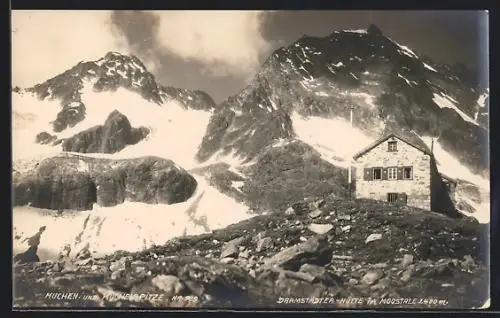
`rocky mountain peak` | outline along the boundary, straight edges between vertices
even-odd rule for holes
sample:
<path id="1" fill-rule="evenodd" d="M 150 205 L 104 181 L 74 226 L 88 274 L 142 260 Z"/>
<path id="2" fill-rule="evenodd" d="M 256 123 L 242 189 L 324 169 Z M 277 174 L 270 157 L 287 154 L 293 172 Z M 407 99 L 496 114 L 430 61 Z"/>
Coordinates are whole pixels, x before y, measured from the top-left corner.
<path id="1" fill-rule="evenodd" d="M 202 91 L 167 86 L 163 86 L 156 81 L 155 77 L 138 57 L 117 52 L 109 51 L 101 58 L 94 61 L 82 61 L 66 71 L 42 83 L 37 84 L 25 90 L 34 93 L 41 99 L 60 99 L 62 106 L 81 101 L 81 91 L 85 85 L 92 85 L 92 89 L 97 92 L 108 91 L 114 92 L 120 87 L 137 93 L 147 100 L 160 104 L 166 101 L 176 101 L 189 108 L 206 110 L 215 108 L 215 103 L 209 95 Z M 12 92 L 20 92 L 21 88 L 15 88 Z"/>
<path id="2" fill-rule="evenodd" d="M 284 113 L 283 120 L 275 124 L 276 129 L 275 140 L 267 140 L 269 145 L 295 133 L 291 131 L 277 132 L 291 126 L 286 123 L 295 112 L 305 117 L 340 118 L 349 120 L 349 106 L 356 108 L 354 126 L 369 135 L 380 135 L 385 127 L 394 127 L 413 131 L 421 137 L 438 136 L 440 145 L 474 171 L 482 171 L 488 161 L 480 155 L 481 141 L 487 132 L 486 108 L 482 106 L 485 102 L 475 87 L 457 75 L 455 71 L 419 54 L 400 40 L 396 41 L 384 35 L 378 26 L 371 24 L 366 29 L 338 30 L 325 37 L 304 36 L 286 47 L 275 50 L 267 60 L 248 86 L 235 96 L 231 96 L 221 104 L 225 109 L 236 110 L 236 114 L 220 112 L 219 124 L 227 129 L 227 146 L 222 142 L 221 147 L 233 148 L 236 129 L 240 129 L 238 123 L 232 116 L 248 116 L 244 113 L 271 118 L 275 112 Z M 219 141 L 225 138 L 221 128 L 214 124 L 214 133 L 219 136 Z M 242 136 L 249 136 L 253 130 L 243 129 Z M 226 124 L 233 122 L 235 127 Z"/>
<path id="3" fill-rule="evenodd" d="M 140 59 L 133 55 L 127 55 L 116 52 L 111 51 L 106 53 L 104 57 L 96 61 L 95 63 L 100 66 L 121 67 L 125 69 L 131 69 L 134 71 L 141 73 L 148 73 L 148 71 Z"/>

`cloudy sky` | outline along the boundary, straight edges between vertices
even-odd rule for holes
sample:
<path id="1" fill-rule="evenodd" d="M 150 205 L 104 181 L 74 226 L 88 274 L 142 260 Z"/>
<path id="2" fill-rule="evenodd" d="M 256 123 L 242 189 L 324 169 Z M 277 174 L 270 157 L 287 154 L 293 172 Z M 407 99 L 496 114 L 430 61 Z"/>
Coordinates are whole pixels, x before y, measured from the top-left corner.
<path id="1" fill-rule="evenodd" d="M 462 62 L 472 69 L 481 71 L 487 69 L 485 56 L 487 33 L 487 13 L 477 11 L 275 11 L 271 12 L 253 11 L 12 11 L 13 85 L 29 86 L 54 76 L 83 60 L 96 60 L 110 50 L 137 55 L 148 66 L 161 84 L 205 90 L 218 102 L 232 94 L 236 94 L 257 71 L 260 65 L 274 49 L 291 43 L 304 34 L 315 36 L 325 36 L 336 30 L 367 27 L 371 23 L 376 24 L 387 36 L 432 58 L 436 61 L 450 64 Z"/>

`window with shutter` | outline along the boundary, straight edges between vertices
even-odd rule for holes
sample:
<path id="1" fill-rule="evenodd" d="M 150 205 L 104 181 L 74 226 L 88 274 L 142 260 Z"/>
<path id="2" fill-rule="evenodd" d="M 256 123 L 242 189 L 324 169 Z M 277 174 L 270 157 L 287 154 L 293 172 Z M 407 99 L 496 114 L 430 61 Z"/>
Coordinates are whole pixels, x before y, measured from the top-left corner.
<path id="1" fill-rule="evenodd" d="M 364 168 L 364 172 L 363 179 L 364 181 L 368 181 L 372 180 L 373 175 L 372 174 L 372 168 Z"/>
<path id="2" fill-rule="evenodd" d="M 383 168 L 382 171 L 382 180 L 388 180 L 388 170 L 387 168 Z"/>
<path id="3" fill-rule="evenodd" d="M 402 180 L 403 178 L 403 169 L 402 167 L 398 167 L 397 170 L 397 180 Z"/>
<path id="4" fill-rule="evenodd" d="M 398 202 L 405 205 L 407 204 L 407 194 L 405 193 L 399 193 L 398 196 Z"/>
<path id="5" fill-rule="evenodd" d="M 382 169 L 380 168 L 373 168 L 373 180 L 382 180 Z"/>
<path id="6" fill-rule="evenodd" d="M 413 171 L 412 167 L 404 167 L 403 172 L 403 179 L 408 180 L 413 179 Z"/>

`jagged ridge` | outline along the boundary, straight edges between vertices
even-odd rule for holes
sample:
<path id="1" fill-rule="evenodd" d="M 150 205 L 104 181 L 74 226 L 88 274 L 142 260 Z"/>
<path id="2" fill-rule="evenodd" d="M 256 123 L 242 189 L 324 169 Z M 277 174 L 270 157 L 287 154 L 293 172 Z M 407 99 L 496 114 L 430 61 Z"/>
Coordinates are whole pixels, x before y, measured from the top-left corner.
<path id="1" fill-rule="evenodd" d="M 374 25 L 365 30 L 336 31 L 324 38 L 304 36 L 289 46 L 278 49 L 271 55 L 248 86 L 236 95 L 230 97 L 221 104 L 221 109 L 208 129 L 205 141 L 200 150 L 200 159 L 219 150 L 243 153 L 249 157 L 257 155 L 233 142 L 235 138 L 245 138 L 252 133 L 252 129 L 242 129 L 235 118 L 242 117 L 251 117 L 251 121 L 258 125 L 262 116 L 269 117 L 276 113 L 285 112 L 280 122 L 288 128 L 282 130 L 279 123 L 275 124 L 275 133 L 259 139 L 259 145 L 269 145 L 281 139 L 295 135 L 287 117 L 294 111 L 303 116 L 335 117 L 348 119 L 350 107 L 354 107 L 354 125 L 369 134 L 378 135 L 387 126 L 411 130 L 422 136 L 435 136 L 443 147 L 476 172 L 483 173 L 488 166 L 488 159 L 483 150 L 487 134 L 487 112 L 481 101 L 482 92 L 466 83 L 451 67 L 439 65 L 388 38 Z"/>

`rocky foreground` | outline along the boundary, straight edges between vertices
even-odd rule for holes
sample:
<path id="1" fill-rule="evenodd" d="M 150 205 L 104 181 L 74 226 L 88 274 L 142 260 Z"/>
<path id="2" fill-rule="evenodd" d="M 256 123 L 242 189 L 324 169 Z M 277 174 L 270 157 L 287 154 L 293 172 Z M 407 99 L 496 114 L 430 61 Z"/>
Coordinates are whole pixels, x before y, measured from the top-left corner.
<path id="1" fill-rule="evenodd" d="M 258 216 L 223 229 L 199 236 L 178 238 L 139 253 L 117 252 L 104 258 L 94 259 L 87 253 L 81 253 L 77 260 L 72 260 L 62 255 L 58 261 L 15 264 L 14 303 L 16 307 L 226 307 L 234 308 L 277 307 L 356 308 L 362 307 L 469 308 L 481 306 L 488 297 L 488 281 L 487 268 L 483 255 L 487 254 L 487 228 L 467 218 L 455 219 L 426 211 L 367 200 L 348 201 L 328 198 L 313 202 L 305 200 L 292 206 L 284 213 Z M 61 301 L 55 293 L 74 293 Z"/>

